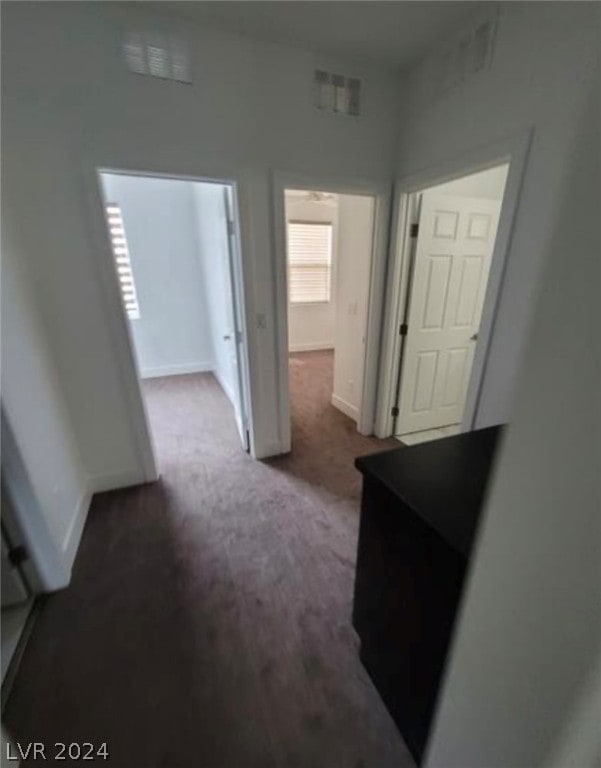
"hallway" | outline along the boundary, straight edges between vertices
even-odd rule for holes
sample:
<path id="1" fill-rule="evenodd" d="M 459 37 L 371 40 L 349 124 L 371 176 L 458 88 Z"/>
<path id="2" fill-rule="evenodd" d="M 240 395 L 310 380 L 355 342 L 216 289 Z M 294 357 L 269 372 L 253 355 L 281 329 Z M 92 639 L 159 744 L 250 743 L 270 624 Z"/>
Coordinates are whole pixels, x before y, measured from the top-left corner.
<path id="1" fill-rule="evenodd" d="M 111 765 L 120 767 L 292 768 L 378 768 L 412 766 L 412 760 L 358 659 L 357 639 L 350 624 L 358 518 L 359 477 L 351 464 L 356 455 L 399 445 L 359 436 L 350 421 L 328 404 L 328 357 L 322 353 L 304 353 L 291 359 L 294 451 L 290 456 L 259 463 L 241 451 L 229 403 L 210 373 L 150 380 L 144 384 L 163 477 L 155 484 L 101 494 L 94 499 L 69 588 L 50 597 L 42 607 L 5 712 L 5 724 L 17 740 L 107 743 Z"/>

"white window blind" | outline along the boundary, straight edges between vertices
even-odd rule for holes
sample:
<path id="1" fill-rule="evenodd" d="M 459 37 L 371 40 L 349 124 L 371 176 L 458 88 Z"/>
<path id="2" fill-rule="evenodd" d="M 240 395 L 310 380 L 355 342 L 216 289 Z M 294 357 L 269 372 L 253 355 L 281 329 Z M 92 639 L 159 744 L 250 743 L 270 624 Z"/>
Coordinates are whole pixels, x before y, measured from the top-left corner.
<path id="1" fill-rule="evenodd" d="M 291 303 L 301 303 L 330 302 L 331 288 L 332 241 L 332 225 L 328 223 L 298 222 L 288 222 L 288 253 L 289 297 Z"/>
<path id="2" fill-rule="evenodd" d="M 120 208 L 117 204 L 111 203 L 106 206 L 107 221 L 113 254 L 123 302 L 129 319 L 140 319 L 140 313 L 134 279 L 122 216 Z"/>

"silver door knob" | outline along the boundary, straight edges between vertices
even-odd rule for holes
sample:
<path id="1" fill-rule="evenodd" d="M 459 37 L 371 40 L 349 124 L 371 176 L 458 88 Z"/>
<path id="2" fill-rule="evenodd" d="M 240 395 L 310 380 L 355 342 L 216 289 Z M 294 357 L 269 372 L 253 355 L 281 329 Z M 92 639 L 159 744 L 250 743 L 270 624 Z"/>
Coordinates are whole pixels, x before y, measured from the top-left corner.
<path id="1" fill-rule="evenodd" d="M 231 335 L 228 334 L 223 336 L 223 340 L 229 340 L 231 339 Z"/>
<path id="2" fill-rule="evenodd" d="M 478 332 L 477 332 L 471 336 L 470 339 L 472 341 L 476 341 L 478 338 Z"/>

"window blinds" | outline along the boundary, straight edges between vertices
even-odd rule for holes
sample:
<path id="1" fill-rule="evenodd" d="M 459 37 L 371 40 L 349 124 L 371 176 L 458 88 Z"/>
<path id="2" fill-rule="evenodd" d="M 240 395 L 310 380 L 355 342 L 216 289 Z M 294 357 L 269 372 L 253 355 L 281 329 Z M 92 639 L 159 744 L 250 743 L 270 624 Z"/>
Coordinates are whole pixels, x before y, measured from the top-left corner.
<path id="1" fill-rule="evenodd" d="M 121 211 L 119 206 L 113 202 L 106 206 L 107 220 L 114 260 L 123 302 L 129 319 L 140 319 L 140 312 L 125 232 Z"/>
<path id="2" fill-rule="evenodd" d="M 328 223 L 288 222 L 288 256 L 289 298 L 291 303 L 303 303 L 326 302 L 330 301 L 331 289 L 332 233 L 332 225 Z"/>

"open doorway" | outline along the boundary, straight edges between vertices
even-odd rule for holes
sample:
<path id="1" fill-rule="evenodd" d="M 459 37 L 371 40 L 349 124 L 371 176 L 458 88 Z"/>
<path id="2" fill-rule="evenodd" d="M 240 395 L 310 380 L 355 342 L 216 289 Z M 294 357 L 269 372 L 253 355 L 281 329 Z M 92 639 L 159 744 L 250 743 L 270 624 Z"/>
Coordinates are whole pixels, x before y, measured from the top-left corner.
<path id="1" fill-rule="evenodd" d="M 249 450 L 249 430 L 243 301 L 239 243 L 235 217 L 235 189 L 232 183 L 152 176 L 103 170 L 99 175 L 109 239 L 123 309 L 126 314 L 146 415 L 159 461 L 170 461 L 175 453 L 185 451 L 184 442 L 210 429 L 215 432 L 214 439 L 240 440 L 244 449 Z"/>
<path id="2" fill-rule="evenodd" d="M 409 445 L 459 433 L 462 429 L 468 389 L 487 291 L 509 165 L 505 163 L 476 173 L 459 176 L 447 182 L 417 190 L 408 196 L 410 236 L 406 240 L 406 298 L 399 330 L 401 336 L 400 361 L 393 403 L 393 435 L 402 442 Z"/>
<path id="3" fill-rule="evenodd" d="M 292 426 L 292 446 L 311 429 L 322 430 L 329 419 L 356 431 L 361 418 L 365 376 L 366 340 L 374 232 L 375 197 L 369 195 L 345 194 L 319 190 L 285 189 L 285 206 L 288 303 L 288 331 L 289 377 Z"/>

